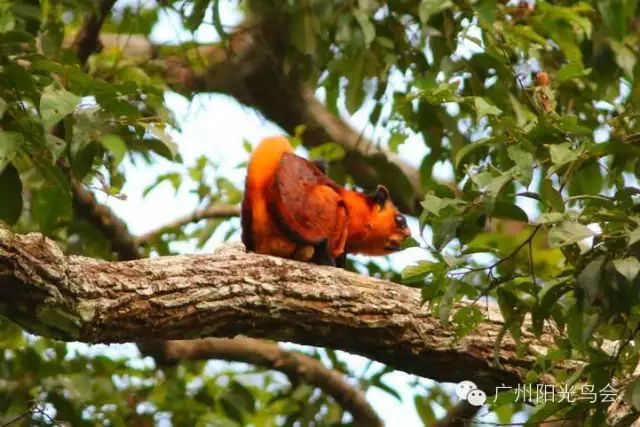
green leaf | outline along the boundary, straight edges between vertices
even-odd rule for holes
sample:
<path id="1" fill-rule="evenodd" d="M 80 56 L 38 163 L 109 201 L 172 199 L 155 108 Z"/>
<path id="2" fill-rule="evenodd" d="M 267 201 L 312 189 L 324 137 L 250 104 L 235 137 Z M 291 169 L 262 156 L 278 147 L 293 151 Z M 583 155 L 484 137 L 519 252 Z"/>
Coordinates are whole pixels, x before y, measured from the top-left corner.
<path id="1" fill-rule="evenodd" d="M 55 136 L 56 135 L 46 134 L 45 137 L 45 144 L 47 148 L 51 155 L 52 160 L 55 161 L 62 155 L 65 150 L 67 146 L 67 142 L 64 140 Z"/>
<path id="2" fill-rule="evenodd" d="M 113 134 L 109 134 L 101 137 L 100 142 L 104 147 L 112 153 L 114 161 L 114 165 L 119 165 L 127 151 L 127 147 L 123 140 L 118 136 Z"/>
<path id="3" fill-rule="evenodd" d="M 603 177 L 601 171 L 599 162 L 595 159 L 590 159 L 581 163 L 580 168 L 572 175 L 569 185 L 569 196 L 580 195 L 596 195 L 600 193 L 603 183 Z"/>
<path id="4" fill-rule="evenodd" d="M 315 55 L 317 48 L 317 39 L 316 28 L 318 24 L 317 18 L 315 18 L 311 13 L 303 13 L 302 15 L 293 20 L 293 22 L 290 28 L 291 41 L 298 51 L 306 55 Z"/>
<path id="5" fill-rule="evenodd" d="M 398 153 L 398 147 L 403 144 L 406 141 L 407 137 L 405 134 L 398 132 L 392 132 L 388 142 L 389 148 L 390 151 L 394 153 Z"/>
<path id="6" fill-rule="evenodd" d="M 9 162 L 0 174 L 0 201 L 0 220 L 12 225 L 17 222 L 21 214 L 23 206 L 22 191 L 22 184 L 17 169 Z"/>
<path id="7" fill-rule="evenodd" d="M 514 336 L 514 338 L 518 338 L 520 331 L 520 324 L 524 318 L 525 308 L 519 298 L 512 292 L 504 287 L 498 287 L 497 292 L 498 305 L 505 322 L 505 325 Z"/>
<path id="8" fill-rule="evenodd" d="M 255 398 L 249 389 L 237 381 L 233 380 L 220 397 L 220 403 L 223 408 L 225 413 L 232 419 L 245 426 L 245 414 L 251 414 L 255 413 Z"/>
<path id="9" fill-rule="evenodd" d="M 22 329 L 15 324 L 1 317 L 0 318 L 0 348 L 9 349 L 18 349 L 24 346 L 25 340 L 26 335 L 23 333 Z"/>
<path id="10" fill-rule="evenodd" d="M 432 301 L 436 298 L 441 296 L 443 293 L 440 283 L 433 281 L 430 283 L 424 284 L 421 289 L 421 301 L 424 303 Z"/>
<path id="11" fill-rule="evenodd" d="M 600 280 L 602 272 L 602 268 L 606 259 L 604 256 L 600 256 L 587 264 L 583 270 L 578 274 L 577 281 L 578 287 L 584 292 L 586 299 L 589 303 L 593 303 L 600 289 Z"/>
<path id="12" fill-rule="evenodd" d="M 429 22 L 430 17 L 447 9 L 452 7 L 454 3 L 449 0 L 421 0 L 418 11 L 420 21 L 424 26 Z"/>
<path id="13" fill-rule="evenodd" d="M 192 32 L 196 31 L 201 24 L 205 16 L 206 11 L 209 5 L 209 0 L 195 0 L 191 2 L 192 3 L 191 12 L 186 19 L 186 27 Z"/>
<path id="14" fill-rule="evenodd" d="M 51 127 L 63 118 L 74 111 L 80 102 L 80 97 L 62 88 L 58 88 L 55 84 L 51 84 L 43 89 L 40 104 L 40 113 L 43 125 L 47 128 Z"/>
<path id="15" fill-rule="evenodd" d="M 456 338 L 463 338 L 475 329 L 483 320 L 484 316 L 479 308 L 475 306 L 466 306 L 456 311 L 453 316 L 452 320 L 455 326 L 456 334 Z"/>
<path id="16" fill-rule="evenodd" d="M 178 147 L 169 133 L 167 132 L 166 125 L 159 123 L 149 123 L 143 122 L 141 124 L 151 136 L 161 143 L 166 150 L 161 150 L 153 149 L 159 154 L 171 160 L 175 160 L 178 155 Z"/>
<path id="17" fill-rule="evenodd" d="M 343 146 L 332 142 L 328 142 L 312 148 L 309 152 L 309 158 L 313 160 L 321 159 L 330 162 L 338 161 L 343 159 L 345 155 L 345 150 Z"/>
<path id="18" fill-rule="evenodd" d="M 380 380 L 375 383 L 374 386 L 384 391 L 394 397 L 397 401 L 402 402 L 402 397 L 398 391 L 392 387 Z"/>
<path id="19" fill-rule="evenodd" d="M 527 188 L 532 181 L 534 160 L 533 155 L 517 146 L 513 145 L 508 147 L 507 150 L 509 158 L 515 163 L 516 167 L 514 177 L 522 183 Z"/>
<path id="20" fill-rule="evenodd" d="M 2 172 L 7 164 L 13 160 L 17 151 L 20 146 L 24 141 L 24 136 L 20 133 L 16 132 L 6 131 L 0 129 L 0 173 Z"/>
<path id="21" fill-rule="evenodd" d="M 152 83 L 152 81 L 148 74 L 140 67 L 130 66 L 124 66 L 118 70 L 117 75 L 122 81 L 133 82 L 139 85 L 150 84 Z"/>
<path id="22" fill-rule="evenodd" d="M 585 69 L 581 63 L 572 62 L 565 65 L 556 73 L 555 79 L 560 83 L 577 77 L 581 77 L 589 75 L 591 73 L 591 69 Z"/>
<path id="23" fill-rule="evenodd" d="M 502 190 L 513 178 L 513 174 L 514 170 L 511 170 L 491 179 L 487 185 L 486 188 L 487 193 L 493 198 L 497 198 Z"/>
<path id="24" fill-rule="evenodd" d="M 473 143 L 465 145 L 457 151 L 455 158 L 455 167 L 456 171 L 459 168 L 462 161 L 466 156 L 479 149 L 493 142 L 495 140 L 492 138 L 483 138 Z"/>
<path id="25" fill-rule="evenodd" d="M 640 241 L 640 227 L 637 227 L 637 228 L 630 232 L 629 235 L 629 240 L 626 246 L 630 246 Z"/>
<path id="26" fill-rule="evenodd" d="M 565 221 L 554 227 L 550 230 L 548 235 L 549 245 L 552 247 L 559 247 L 575 243 L 586 238 L 594 236 L 596 233 L 584 225 L 576 222 L 569 221 Z"/>
<path id="27" fill-rule="evenodd" d="M 640 410 L 640 380 L 635 380 L 632 384 L 628 386 L 628 389 L 632 391 L 631 401 L 632 401 L 633 406 L 636 410 Z"/>
<path id="28" fill-rule="evenodd" d="M 566 216 L 562 213 L 556 212 L 550 212 L 546 213 L 541 213 L 536 222 L 539 224 L 552 224 L 560 222 L 564 220 Z"/>
<path id="29" fill-rule="evenodd" d="M 416 239 L 411 236 L 410 236 L 404 240 L 401 246 L 401 250 L 408 249 L 406 248 L 420 247 L 419 243 Z"/>
<path id="30" fill-rule="evenodd" d="M 59 227 L 63 225 L 71 219 L 72 215 L 72 211 L 71 198 L 69 192 L 59 186 L 47 186 L 32 192 L 32 214 L 34 219 L 38 224 L 41 232 L 50 235 Z"/>
<path id="31" fill-rule="evenodd" d="M 633 70 L 637 59 L 633 51 L 623 43 L 613 39 L 609 39 L 609 44 L 614 53 L 614 57 L 617 64 L 628 76 L 633 76 Z"/>
<path id="32" fill-rule="evenodd" d="M 4 99 L 0 97 L 0 119 L 3 117 L 7 109 L 8 105 L 8 104 Z"/>
<path id="33" fill-rule="evenodd" d="M 47 19 L 45 23 L 41 26 L 39 37 L 40 44 L 43 54 L 49 58 L 58 56 L 59 55 L 64 36 L 64 26 L 60 21 L 54 18 L 55 19 Z"/>
<path id="34" fill-rule="evenodd" d="M 640 262 L 637 258 L 633 257 L 628 257 L 626 258 L 613 260 L 613 264 L 617 271 L 625 277 L 629 283 L 633 282 L 633 281 L 637 276 L 640 271 Z"/>
<path id="35" fill-rule="evenodd" d="M 95 159 L 102 151 L 97 143 L 91 143 L 75 152 L 72 152 L 71 163 L 72 170 L 74 175 L 78 180 L 82 181 L 92 169 Z"/>
<path id="36" fill-rule="evenodd" d="M 447 276 L 442 276 L 437 278 L 443 283 L 440 287 L 445 290 L 444 294 L 438 302 L 438 316 L 441 323 L 448 327 L 451 309 L 453 308 L 453 301 L 461 281 L 459 280 L 452 280 Z"/>
<path id="37" fill-rule="evenodd" d="M 481 97 L 475 96 L 477 97 L 473 97 L 474 106 L 477 118 L 479 118 L 488 115 L 498 115 L 502 113 L 502 111 L 490 102 L 487 98 Z"/>
<path id="38" fill-rule="evenodd" d="M 402 279 L 404 284 L 414 284 L 418 283 L 420 284 L 424 283 L 426 276 L 431 273 L 433 268 L 436 264 L 432 262 L 428 261 L 419 261 L 413 265 L 409 265 L 404 268 L 401 274 Z"/>
<path id="39" fill-rule="evenodd" d="M 420 203 L 423 208 L 430 213 L 436 216 L 439 216 L 441 210 L 451 206 L 465 204 L 465 202 L 459 199 L 441 198 L 431 194 L 426 194 L 424 200 Z"/>
<path id="40" fill-rule="evenodd" d="M 361 28 L 363 32 L 366 46 L 368 47 L 375 38 L 376 33 L 375 28 L 373 24 L 365 12 L 360 9 L 355 9 L 353 13 Z"/>
<path id="41" fill-rule="evenodd" d="M 541 194 L 542 200 L 556 212 L 564 212 L 565 208 L 564 201 L 560 193 L 554 188 L 552 183 L 550 179 L 544 178 L 541 184 Z"/>
<path id="42" fill-rule="evenodd" d="M 554 166 L 561 166 L 569 162 L 577 160 L 581 153 L 580 151 L 573 148 L 571 143 L 565 141 L 565 143 L 550 145 L 549 149 L 551 160 Z"/>
<path id="43" fill-rule="evenodd" d="M 0 33 L 4 33 L 13 30 L 15 27 L 15 18 L 9 7 L 10 3 L 3 5 L 4 7 L 0 8 Z"/>
<path id="44" fill-rule="evenodd" d="M 366 57 L 364 51 L 350 62 L 347 85 L 345 92 L 345 105 L 349 113 L 353 114 L 362 106 L 366 93 L 364 87 Z"/>
<path id="45" fill-rule="evenodd" d="M 527 215 L 525 211 L 518 206 L 512 203 L 498 201 L 493 204 L 493 208 L 491 213 L 491 217 L 498 218 L 509 219 L 513 220 L 527 223 L 529 220 Z"/>
<path id="46" fill-rule="evenodd" d="M 617 39 L 621 40 L 628 33 L 629 27 L 629 17 L 633 15 L 633 11 L 638 1 L 600 0 L 597 2 L 598 10 L 605 25 L 609 33 L 614 35 Z"/>
<path id="47" fill-rule="evenodd" d="M 416 411 L 424 425 L 427 426 L 432 425 L 436 419 L 436 415 L 431 405 L 431 399 L 417 394 L 414 397 L 414 403 Z"/>
<path id="48" fill-rule="evenodd" d="M 228 35 L 223 27 L 222 22 L 220 15 L 220 0 L 214 0 L 212 7 L 212 15 L 213 25 L 219 37 L 223 40 L 227 39 Z"/>
<path id="49" fill-rule="evenodd" d="M 555 279 L 544 284 L 543 288 L 538 293 L 537 303 L 532 311 L 532 323 L 535 335 L 539 335 L 542 333 L 544 320 L 548 317 L 551 310 L 559 299 L 566 293 L 572 290 L 572 280 L 569 278 L 563 278 L 561 279 Z"/>
<path id="50" fill-rule="evenodd" d="M 567 404 L 563 402 L 559 402 L 551 401 L 535 407 L 531 415 L 527 420 L 527 425 L 535 425 L 540 422 L 542 422 L 550 418 L 561 410 L 566 407 Z"/>
<path id="51" fill-rule="evenodd" d="M 433 244 L 436 249 L 440 250 L 446 246 L 449 242 L 455 238 L 458 227 L 463 223 L 463 219 L 459 217 L 448 217 L 440 219 L 439 218 L 432 222 L 433 238 Z"/>

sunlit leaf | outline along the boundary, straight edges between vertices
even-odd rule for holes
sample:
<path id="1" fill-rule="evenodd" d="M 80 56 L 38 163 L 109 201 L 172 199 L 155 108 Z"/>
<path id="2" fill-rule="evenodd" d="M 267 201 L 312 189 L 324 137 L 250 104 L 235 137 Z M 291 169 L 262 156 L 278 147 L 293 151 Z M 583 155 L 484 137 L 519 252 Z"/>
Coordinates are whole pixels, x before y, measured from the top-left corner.
<path id="1" fill-rule="evenodd" d="M 43 90 L 40 102 L 40 113 L 43 124 L 47 128 L 55 124 L 60 120 L 74 111 L 80 102 L 80 97 L 62 88 L 53 84 L 48 86 Z"/>
<path id="2" fill-rule="evenodd" d="M 633 257 L 628 257 L 626 258 L 613 260 L 613 264 L 617 271 L 621 274 L 626 278 L 628 282 L 632 282 L 637 276 L 640 271 L 640 262 L 637 258 Z"/>
<path id="3" fill-rule="evenodd" d="M 549 232 L 549 245 L 552 247 L 558 247 L 578 242 L 586 238 L 594 236 L 596 233 L 586 226 L 576 222 L 569 221 L 565 221 L 552 228 Z"/>
<path id="4" fill-rule="evenodd" d="M 0 173 L 2 172 L 7 164 L 12 161 L 17 151 L 20 146 L 24 141 L 24 136 L 17 132 L 13 132 L 0 130 Z"/>

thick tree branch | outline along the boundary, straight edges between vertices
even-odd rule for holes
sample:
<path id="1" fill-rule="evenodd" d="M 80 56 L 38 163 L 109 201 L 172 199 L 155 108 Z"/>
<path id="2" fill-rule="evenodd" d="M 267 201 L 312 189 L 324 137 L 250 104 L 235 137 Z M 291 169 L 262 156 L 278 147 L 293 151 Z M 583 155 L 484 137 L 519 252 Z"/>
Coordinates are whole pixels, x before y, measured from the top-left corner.
<path id="1" fill-rule="evenodd" d="M 203 219 L 209 219 L 220 218 L 224 219 L 232 217 L 236 217 L 240 215 L 240 210 L 239 206 L 233 205 L 223 205 L 219 206 L 213 206 L 196 210 L 190 214 L 186 215 L 147 233 L 140 236 L 136 239 L 136 243 L 141 246 L 146 244 L 165 233 L 169 231 L 177 229 L 191 223 L 197 222 Z"/>
<path id="2" fill-rule="evenodd" d="M 292 384 L 296 384 L 301 381 L 317 387 L 334 398 L 336 402 L 351 413 L 357 425 L 371 427 L 383 426 L 382 422 L 365 398 L 364 393 L 347 382 L 341 374 L 324 366 L 320 361 L 301 353 L 282 350 L 276 343 L 245 337 L 238 336 L 232 339 L 220 338 L 208 338 L 197 340 L 182 340 L 167 341 L 161 344 L 164 348 L 163 353 L 166 361 L 197 360 L 220 359 L 230 361 L 238 361 L 282 372 L 288 377 Z"/>
<path id="3" fill-rule="evenodd" d="M 37 234 L 19 236 L 4 228 L 0 232 L 0 313 L 32 332 L 65 340 L 77 340 L 91 343 L 178 339 L 202 337 L 232 337 L 238 334 L 340 349 L 386 363 L 394 368 L 439 381 L 471 380 L 491 394 L 499 384 L 515 386 L 534 360 L 533 354 L 523 356 L 516 353 L 515 343 L 507 336 L 502 342 L 499 366 L 493 366 L 495 341 L 503 326 L 498 313 L 491 311 L 490 320 L 483 323 L 474 334 L 457 341 L 453 331 L 445 328 L 422 307 L 418 290 L 340 270 L 255 254 L 227 248 L 210 255 L 165 257 L 124 262 L 106 262 L 75 256 L 65 257 L 53 242 Z M 553 338 L 546 334 L 537 340 L 525 331 L 520 343 L 529 344 L 540 353 L 553 346 Z"/>

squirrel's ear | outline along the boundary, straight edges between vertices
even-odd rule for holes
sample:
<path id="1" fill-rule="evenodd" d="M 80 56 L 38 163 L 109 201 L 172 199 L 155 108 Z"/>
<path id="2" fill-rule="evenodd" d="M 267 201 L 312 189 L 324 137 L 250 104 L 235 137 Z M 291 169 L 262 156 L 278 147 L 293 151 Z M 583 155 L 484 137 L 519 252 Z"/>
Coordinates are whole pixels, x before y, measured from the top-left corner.
<path id="1" fill-rule="evenodd" d="M 390 197 L 388 189 L 384 186 L 382 185 L 378 185 L 375 193 L 373 196 L 373 201 L 382 209 L 387 201 Z"/>

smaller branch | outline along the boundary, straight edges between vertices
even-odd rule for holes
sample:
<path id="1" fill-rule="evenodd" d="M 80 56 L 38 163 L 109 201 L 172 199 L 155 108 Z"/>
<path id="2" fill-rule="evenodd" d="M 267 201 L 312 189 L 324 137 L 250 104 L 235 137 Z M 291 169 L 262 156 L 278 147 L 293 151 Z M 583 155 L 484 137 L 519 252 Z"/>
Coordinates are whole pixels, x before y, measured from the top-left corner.
<path id="1" fill-rule="evenodd" d="M 129 232 L 125 223 L 111 211 L 108 207 L 97 202 L 94 195 L 73 179 L 71 185 L 72 189 L 74 209 L 79 217 L 84 218 L 97 228 L 106 238 L 110 242 L 112 251 L 118 255 L 118 259 L 123 260 L 133 260 L 141 258 L 141 254 L 138 248 L 136 241 Z"/>
<path id="2" fill-rule="evenodd" d="M 213 206 L 206 208 L 196 210 L 192 213 L 179 218 L 154 230 L 137 237 L 136 242 L 136 246 L 142 246 L 159 237 L 166 232 L 177 229 L 191 223 L 197 222 L 203 219 L 226 218 L 236 217 L 240 215 L 240 208 L 235 205 L 223 205 L 219 206 Z"/>
<path id="3" fill-rule="evenodd" d="M 450 408 L 442 419 L 439 420 L 432 424 L 431 427 L 458 427 L 475 425 L 475 421 L 473 418 L 482 406 L 474 406 L 470 404 L 464 399 Z"/>
<path id="4" fill-rule="evenodd" d="M 92 53 L 101 50 L 101 45 L 99 39 L 100 30 L 105 19 L 115 3 L 115 0 L 100 0 L 93 11 L 89 13 L 83 25 L 77 34 L 71 45 L 71 49 L 75 51 L 78 59 L 81 64 L 85 64 L 88 58 Z"/>
<path id="5" fill-rule="evenodd" d="M 320 361 L 301 353 L 281 349 L 277 344 L 267 341 L 238 336 L 232 339 L 220 338 L 208 338 L 196 340 L 176 340 L 164 342 L 164 355 L 167 362 L 177 362 L 183 360 L 197 360 L 220 359 L 230 361 L 238 361 L 282 372 L 289 378 L 292 384 L 296 384 L 301 380 L 320 389 L 332 397 L 339 405 L 352 414 L 357 425 L 376 427 L 385 425 L 366 400 L 363 392 L 347 382 L 343 376 L 337 372 L 324 366 Z"/>
<path id="6" fill-rule="evenodd" d="M 14 417 L 8 421 L 1 424 L 0 423 L 0 427 L 8 427 L 17 425 L 18 422 L 30 415 L 35 411 L 38 406 L 38 402 L 33 402 L 29 408 L 23 412 Z"/>
<path id="7" fill-rule="evenodd" d="M 499 259 L 491 265 L 479 267 L 464 267 L 464 275 L 474 272 L 483 271 L 488 270 L 490 275 L 494 268 L 511 259 L 517 255 L 525 246 L 529 245 L 532 240 L 543 225 L 539 224 L 534 227 L 534 229 L 531 234 L 522 242 L 510 253 L 504 257 Z M 486 295 L 480 295 L 476 300 L 483 296 Z"/>

